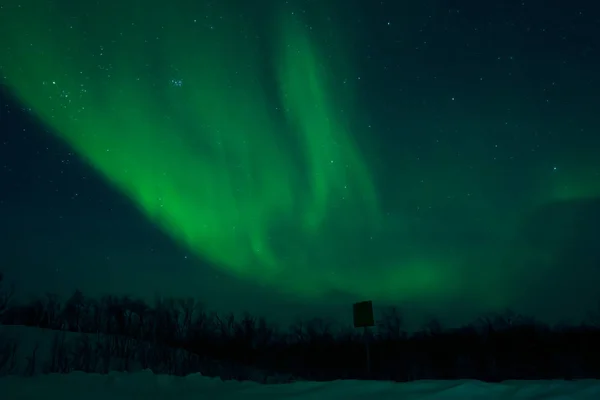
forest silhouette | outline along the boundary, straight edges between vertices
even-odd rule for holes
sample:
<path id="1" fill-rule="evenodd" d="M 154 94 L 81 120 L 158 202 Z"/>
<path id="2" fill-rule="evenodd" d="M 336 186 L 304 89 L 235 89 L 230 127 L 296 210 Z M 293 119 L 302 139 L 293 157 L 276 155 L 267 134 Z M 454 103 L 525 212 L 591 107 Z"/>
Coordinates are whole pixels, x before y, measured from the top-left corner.
<path id="1" fill-rule="evenodd" d="M 569 379 L 600 378 L 600 317 L 593 315 L 579 325 L 548 325 L 511 311 L 482 316 L 471 323 L 455 329 L 444 329 L 438 320 L 433 319 L 419 330 L 409 333 L 404 330 L 402 314 L 399 308 L 390 307 L 381 312 L 368 335 L 370 350 L 370 373 L 366 368 L 365 338 L 362 330 L 320 318 L 298 321 L 287 327 L 276 326 L 265 319 L 246 313 L 241 315 L 212 313 L 194 298 L 156 298 L 153 304 L 126 296 L 86 297 L 79 289 L 64 301 L 52 294 L 23 303 L 14 302 L 15 287 L 4 284 L 0 287 L 0 323 L 4 325 L 21 325 L 56 331 L 51 359 L 44 368 L 45 372 L 65 373 L 77 370 L 106 373 L 114 369 L 130 371 L 137 367 L 160 373 L 183 375 L 199 372 L 204 375 L 226 379 L 287 382 L 302 380 L 326 381 L 340 379 L 362 379 L 404 381 L 423 379 L 474 379 L 491 382 L 513 379 Z M 0 336 L 0 374 L 9 374 L 17 344 Z M 66 332 L 79 333 L 79 339 L 67 343 Z M 119 363 L 110 362 L 110 357 L 120 359 Z"/>

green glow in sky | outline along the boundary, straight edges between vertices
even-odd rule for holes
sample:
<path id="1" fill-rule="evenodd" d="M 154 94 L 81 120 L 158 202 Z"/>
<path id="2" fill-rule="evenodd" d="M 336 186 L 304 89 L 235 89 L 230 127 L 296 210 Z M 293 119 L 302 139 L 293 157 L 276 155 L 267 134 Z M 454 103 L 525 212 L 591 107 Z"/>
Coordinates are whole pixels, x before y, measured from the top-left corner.
<path id="1" fill-rule="evenodd" d="M 333 292 L 346 292 L 361 298 L 388 299 L 441 298 L 465 292 L 494 303 L 511 294 L 489 289 L 495 285 L 507 287 L 513 276 L 524 272 L 514 262 L 511 226 L 524 212 L 494 215 L 485 199 L 468 208 L 472 220 L 494 229 L 490 243 L 465 248 L 423 234 L 427 227 L 441 222 L 434 217 L 419 223 L 408 213 L 383 207 L 384 199 L 396 199 L 399 209 L 418 198 L 430 203 L 447 201 L 449 191 L 479 194 L 472 186 L 486 166 L 473 171 L 454 164 L 428 172 L 426 179 L 410 175 L 417 165 L 407 161 L 385 180 L 374 180 L 383 173 L 364 148 L 373 135 L 363 122 L 370 110 L 361 100 L 351 81 L 360 75 L 346 33 L 329 23 L 328 34 L 316 34 L 305 19 L 283 8 L 259 19 L 228 4 L 192 13 L 193 5 L 155 9 L 138 7 L 136 2 L 108 2 L 104 9 L 82 4 L 79 9 L 44 6 L 1 22 L 0 35 L 13 44 L 10 58 L 0 58 L 9 83 L 24 103 L 119 190 L 126 194 L 150 220 L 200 257 L 237 276 L 294 294 L 317 297 Z M 519 256 L 528 253 L 527 262 L 549 258 L 529 249 L 519 249 Z M 551 188 L 553 196 L 569 196 L 569 189 Z M 495 257 L 486 267 L 476 268 L 493 253 Z M 211 16 L 209 23 L 192 15 Z M 488 176 L 501 176 L 488 167 Z M 439 236 L 453 235 L 450 227 Z M 584 188 L 573 188 L 577 197 Z"/>
<path id="2" fill-rule="evenodd" d="M 336 254 L 340 249 L 333 234 L 344 215 L 353 215 L 346 227 L 349 235 L 367 237 L 377 231 L 380 217 L 377 196 L 369 171 L 352 136 L 352 120 L 359 110 L 347 109 L 342 116 L 334 99 L 326 62 L 300 22 L 288 17 L 285 24 L 274 24 L 282 40 L 273 40 L 269 51 L 277 55 L 266 65 L 252 33 L 256 27 L 225 9 L 222 26 L 197 28 L 198 23 L 170 31 L 162 26 L 178 26 L 184 10 L 161 13 L 159 22 L 148 11 L 139 16 L 142 27 L 129 28 L 124 20 L 103 24 L 101 17 L 91 28 L 64 24 L 65 18 L 40 8 L 40 15 L 28 16 L 38 28 L 29 35 L 17 35 L 14 40 L 21 66 L 11 71 L 11 79 L 19 96 L 49 125 L 118 188 L 128 195 L 152 220 L 199 255 L 232 272 L 297 291 L 316 294 L 335 286 L 357 290 L 356 280 L 365 277 L 335 275 Z M 305 274 L 305 263 L 322 265 L 320 272 Z M 135 10 L 126 7 L 113 15 L 127 15 Z M 366 231 L 350 232 L 357 223 Z M 8 30 L 21 31 L 15 24 Z M 265 70 L 273 72 L 275 80 Z"/>

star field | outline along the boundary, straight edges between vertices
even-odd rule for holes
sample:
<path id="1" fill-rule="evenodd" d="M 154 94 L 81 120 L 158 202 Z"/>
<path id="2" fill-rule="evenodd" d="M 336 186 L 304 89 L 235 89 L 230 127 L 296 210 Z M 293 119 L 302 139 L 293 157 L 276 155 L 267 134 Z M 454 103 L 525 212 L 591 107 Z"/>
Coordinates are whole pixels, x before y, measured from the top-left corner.
<path id="1" fill-rule="evenodd" d="M 113 290 L 149 296 L 156 291 L 199 295 L 225 307 L 256 304 L 260 309 L 324 307 L 364 299 L 434 312 L 451 321 L 472 313 L 511 307 L 547 319 L 571 318 L 596 304 L 600 257 L 596 242 L 600 210 L 600 127 L 596 115 L 599 103 L 598 11 L 582 1 L 548 7 L 539 1 L 509 1 L 494 5 L 468 1 L 370 2 L 265 1 L 259 6 L 238 1 L 135 5 L 113 2 L 103 5 L 11 0 L 0 7 L 0 79 L 3 86 L 0 120 L 0 218 L 4 218 L 2 262 L 22 282 L 33 273 L 41 277 L 32 290 L 87 288 L 99 292 Z"/>

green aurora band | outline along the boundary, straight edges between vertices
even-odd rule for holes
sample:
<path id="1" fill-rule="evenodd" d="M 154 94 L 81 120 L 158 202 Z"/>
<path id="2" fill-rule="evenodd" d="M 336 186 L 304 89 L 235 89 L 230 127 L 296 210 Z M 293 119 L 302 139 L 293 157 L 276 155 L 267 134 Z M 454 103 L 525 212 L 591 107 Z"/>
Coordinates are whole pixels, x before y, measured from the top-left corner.
<path id="1" fill-rule="evenodd" d="M 4 74 L 18 97 L 115 187 L 128 196 L 151 221 L 201 258 L 234 275 L 290 293 L 315 298 L 334 292 L 385 300 L 453 298 L 462 293 L 496 305 L 511 294 L 489 288 L 507 286 L 521 266 L 480 270 L 465 267 L 488 260 L 491 249 L 482 247 L 465 256 L 464 250 L 442 245 L 429 252 L 419 250 L 418 238 L 399 244 L 387 239 L 390 230 L 373 164 L 364 149 L 368 132 L 361 131 L 364 112 L 354 87 L 338 77 L 358 75 L 342 29 L 326 28 L 328 35 L 317 36 L 301 18 L 282 7 L 259 19 L 243 4 L 213 5 L 197 13 L 199 5 L 170 5 L 168 9 L 145 6 L 140 2 L 107 2 L 105 7 L 85 5 L 69 6 L 61 1 L 38 7 L 36 14 L 11 4 L 11 19 L 0 19 L 0 36 L 12 46 L 11 56 L 0 56 Z M 431 199 L 453 184 L 453 177 L 440 172 L 437 181 L 428 189 Z M 509 236 L 500 246 L 497 267 L 517 258 L 508 254 L 514 244 Z M 517 217 L 496 216 L 485 221 L 504 233 Z M 549 258 L 530 249 L 513 250 L 525 262 Z M 410 223 L 394 222 L 395 235 L 411 238 Z M 190 15 L 210 15 L 209 21 L 221 21 L 213 26 Z M 332 48 L 340 50 L 334 57 L 328 57 Z M 405 196 L 415 195 L 407 184 Z"/>

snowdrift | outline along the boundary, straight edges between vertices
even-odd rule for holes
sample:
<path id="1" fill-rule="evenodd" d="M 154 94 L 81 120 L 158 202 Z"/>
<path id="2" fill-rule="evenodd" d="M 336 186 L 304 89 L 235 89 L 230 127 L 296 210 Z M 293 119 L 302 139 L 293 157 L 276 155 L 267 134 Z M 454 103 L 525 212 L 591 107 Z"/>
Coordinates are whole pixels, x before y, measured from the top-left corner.
<path id="1" fill-rule="evenodd" d="M 407 383 L 376 381 L 341 380 L 330 382 L 302 382 L 267 384 L 254 381 L 225 380 L 204 376 L 200 373 L 178 376 L 142 369 L 139 363 L 132 363 L 129 373 L 111 370 L 108 374 L 78 371 L 66 373 L 46 373 L 49 361 L 56 357 L 57 337 L 67 343 L 76 342 L 91 335 L 54 331 L 18 326 L 0 326 L 0 335 L 5 346 L 12 341 L 19 343 L 11 354 L 0 350 L 0 399 L 21 400 L 50 398 L 95 400 L 140 399 L 160 400 L 164 399 L 275 400 L 344 399 L 402 400 L 455 399 L 465 400 L 476 399 L 518 399 L 557 400 L 600 399 L 600 380 L 560 381 L 508 381 L 500 383 L 488 383 L 472 380 L 442 381 L 418 381 Z M 113 357 L 105 367 L 122 368 L 124 361 Z M 274 382 L 257 370 L 254 374 L 260 382 Z M 10 358 L 2 360 L 8 354 Z M 176 357 L 185 357 L 184 353 Z"/>
<path id="2" fill-rule="evenodd" d="M 485 399 L 489 400 L 512 399 L 560 400 L 571 399 L 600 399 L 600 380 L 572 381 L 512 381 L 495 384 L 472 381 L 419 381 L 408 383 L 365 381 L 303 382 L 270 385 L 251 382 L 223 381 L 213 378 L 207 378 L 197 374 L 181 377 L 154 374 L 148 370 L 134 373 L 112 373 L 104 375 L 75 372 L 68 374 L 54 374 L 31 377 L 8 376 L 0 379 L 0 392 L 3 398 L 14 400 L 42 399 L 46 398 L 68 400 L 72 399 L 99 400 L 135 399 L 220 400 L 307 400 L 311 399 L 336 400 L 372 399 L 377 400 L 447 400 L 451 399 L 464 400 Z"/>

